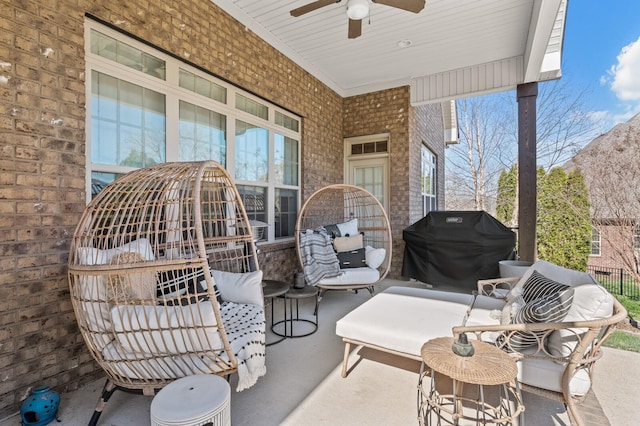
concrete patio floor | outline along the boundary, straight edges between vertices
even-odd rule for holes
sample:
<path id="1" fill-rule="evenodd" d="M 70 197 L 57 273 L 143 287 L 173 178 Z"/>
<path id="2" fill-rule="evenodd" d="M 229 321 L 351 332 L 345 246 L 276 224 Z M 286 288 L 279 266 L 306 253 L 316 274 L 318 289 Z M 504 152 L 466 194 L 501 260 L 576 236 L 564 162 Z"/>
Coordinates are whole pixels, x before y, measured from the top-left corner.
<path id="1" fill-rule="evenodd" d="M 320 304 L 318 332 L 305 338 L 288 339 L 267 348 L 267 373 L 254 387 L 239 393 L 235 392 L 237 379 L 234 375 L 230 381 L 232 390 L 231 401 L 232 424 L 236 426 L 247 425 L 412 425 L 417 424 L 416 401 L 419 363 L 379 352 L 358 348 L 351 353 L 354 363 L 359 357 L 359 362 L 346 379 L 340 376 L 344 344 L 335 334 L 335 321 L 370 297 L 366 290 L 356 293 L 328 292 Z M 604 356 L 597 366 L 593 388 L 581 410 L 588 425 L 634 426 L 640 416 L 640 404 L 635 403 L 640 379 L 640 354 L 606 348 Z M 117 391 L 107 405 L 99 421 L 100 425 L 122 426 L 150 424 L 150 405 L 153 398 Z M 58 425 L 86 425 L 91 416 L 105 380 L 101 379 L 90 383 L 76 391 L 62 394 Z M 560 403 L 524 393 L 524 423 L 530 425 L 569 425 L 568 417 L 564 406 Z M 20 416 L 16 415 L 0 421 L 0 425 L 21 425 Z M 420 286 L 420 284 L 387 280 L 381 286 L 398 285 Z M 313 306 L 300 304 L 301 313 L 311 314 Z M 275 305 L 277 318 L 282 303 L 279 299 Z M 268 333 L 267 342 L 275 337 Z"/>

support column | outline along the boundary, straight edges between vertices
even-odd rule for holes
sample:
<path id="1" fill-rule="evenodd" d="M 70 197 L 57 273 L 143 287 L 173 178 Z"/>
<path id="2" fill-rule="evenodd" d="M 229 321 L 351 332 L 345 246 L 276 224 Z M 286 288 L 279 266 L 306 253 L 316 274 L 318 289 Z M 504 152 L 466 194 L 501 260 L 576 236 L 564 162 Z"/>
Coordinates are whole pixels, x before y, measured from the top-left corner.
<path id="1" fill-rule="evenodd" d="M 519 255 L 521 260 L 532 262 L 536 260 L 536 210 L 537 204 L 536 125 L 536 103 L 539 85 L 535 82 L 517 85 L 518 119 L 518 176 L 519 194 L 518 199 Z"/>

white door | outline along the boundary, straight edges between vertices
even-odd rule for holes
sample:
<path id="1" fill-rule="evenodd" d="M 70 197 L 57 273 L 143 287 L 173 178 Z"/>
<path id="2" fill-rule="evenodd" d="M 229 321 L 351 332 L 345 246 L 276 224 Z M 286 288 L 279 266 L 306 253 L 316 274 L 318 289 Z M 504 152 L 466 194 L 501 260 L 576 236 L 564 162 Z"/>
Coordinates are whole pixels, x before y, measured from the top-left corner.
<path id="1" fill-rule="evenodd" d="M 365 189 L 372 193 L 380 202 L 388 212 L 388 157 L 384 157 L 352 159 L 348 161 L 347 183 L 355 185 Z"/>

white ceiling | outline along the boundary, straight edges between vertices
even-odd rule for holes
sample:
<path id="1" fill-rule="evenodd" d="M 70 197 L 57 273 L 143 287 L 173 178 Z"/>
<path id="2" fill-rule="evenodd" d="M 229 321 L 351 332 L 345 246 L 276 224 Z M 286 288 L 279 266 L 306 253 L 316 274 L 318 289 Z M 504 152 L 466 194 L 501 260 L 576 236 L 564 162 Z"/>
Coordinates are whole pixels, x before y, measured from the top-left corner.
<path id="1" fill-rule="evenodd" d="M 296 18 L 291 16 L 289 11 L 314 0 L 211 0 L 216 4 L 331 88 L 344 97 L 410 84 L 412 103 L 416 104 L 511 89 L 518 84 L 560 77 L 561 52 L 567 0 L 427 0 L 425 8 L 417 14 L 378 4 L 371 4 L 370 17 L 363 20 L 361 37 L 348 40 L 347 29 L 346 0 L 330 5 Z M 407 39 L 413 41 L 410 47 L 398 48 L 398 41 Z"/>

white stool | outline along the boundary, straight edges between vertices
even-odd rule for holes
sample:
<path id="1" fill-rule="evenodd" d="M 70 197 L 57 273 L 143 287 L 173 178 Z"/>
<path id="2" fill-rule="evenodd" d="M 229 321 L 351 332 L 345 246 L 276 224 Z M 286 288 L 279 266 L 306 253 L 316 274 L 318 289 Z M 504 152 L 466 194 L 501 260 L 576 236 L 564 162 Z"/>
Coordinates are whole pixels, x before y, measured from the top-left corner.
<path id="1" fill-rule="evenodd" d="M 205 425 L 220 426 L 231 426 L 230 403 L 231 392 L 229 385 L 225 379 L 219 376 L 210 374 L 203 374 L 184 377 L 169 384 L 159 391 L 151 403 L 150 416 L 152 426 L 201 426 Z"/>

